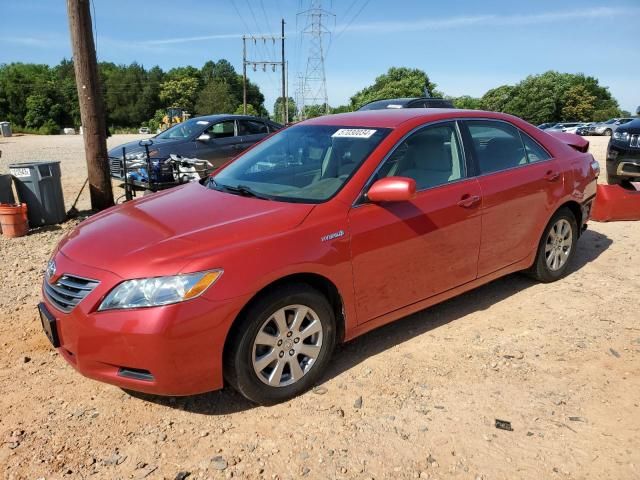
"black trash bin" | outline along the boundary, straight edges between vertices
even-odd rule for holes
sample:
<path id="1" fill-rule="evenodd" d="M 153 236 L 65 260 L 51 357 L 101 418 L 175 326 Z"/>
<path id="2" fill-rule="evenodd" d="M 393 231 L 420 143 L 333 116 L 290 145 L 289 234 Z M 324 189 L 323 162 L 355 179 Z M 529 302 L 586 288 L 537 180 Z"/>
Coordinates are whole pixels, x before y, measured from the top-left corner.
<path id="1" fill-rule="evenodd" d="M 15 200 L 12 188 L 12 175 L 2 174 L 0 177 L 0 203 L 6 203 L 11 204 L 15 203 Z"/>
<path id="2" fill-rule="evenodd" d="M 61 182 L 60 162 L 33 162 L 15 163 L 9 165 L 10 172 L 13 176 L 19 201 L 27 204 L 29 225 L 33 227 L 57 224 L 62 222 L 66 219 L 66 215 Z"/>

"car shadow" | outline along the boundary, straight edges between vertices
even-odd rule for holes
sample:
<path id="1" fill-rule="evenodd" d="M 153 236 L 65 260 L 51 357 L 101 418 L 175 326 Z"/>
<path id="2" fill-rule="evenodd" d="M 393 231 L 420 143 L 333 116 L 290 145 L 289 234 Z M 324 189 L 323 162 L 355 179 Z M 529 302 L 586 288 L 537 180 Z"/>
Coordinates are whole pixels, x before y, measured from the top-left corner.
<path id="1" fill-rule="evenodd" d="M 497 303 L 536 284 L 536 281 L 520 273 L 515 273 L 494 281 L 434 306 L 381 327 L 336 348 L 330 367 L 323 377 L 323 383 L 355 367 L 368 358 L 472 313 L 485 310 Z M 229 387 L 219 391 L 185 397 L 164 397 L 126 390 L 133 397 L 167 407 L 205 415 L 225 415 L 247 410 L 256 406 Z M 569 276 L 594 260 L 613 243 L 606 235 L 590 230 L 583 233 L 569 271 Z"/>

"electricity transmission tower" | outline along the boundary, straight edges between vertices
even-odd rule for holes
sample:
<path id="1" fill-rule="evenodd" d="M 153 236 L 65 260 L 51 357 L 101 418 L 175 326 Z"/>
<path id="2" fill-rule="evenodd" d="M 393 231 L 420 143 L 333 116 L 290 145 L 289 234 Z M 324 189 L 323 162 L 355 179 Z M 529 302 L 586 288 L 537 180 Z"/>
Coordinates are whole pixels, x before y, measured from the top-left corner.
<path id="1" fill-rule="evenodd" d="M 324 60 L 323 38 L 330 36 L 330 31 L 327 27 L 326 19 L 331 18 L 336 19 L 334 14 L 322 8 L 322 0 L 311 0 L 311 4 L 309 9 L 298 14 L 306 17 L 304 26 L 301 33 L 309 38 L 309 51 L 306 68 L 299 94 L 301 99 L 301 116 L 303 120 L 305 115 L 304 107 L 312 105 L 316 105 L 320 104 L 324 110 L 324 113 L 328 113 L 329 106 L 327 93 Z"/>

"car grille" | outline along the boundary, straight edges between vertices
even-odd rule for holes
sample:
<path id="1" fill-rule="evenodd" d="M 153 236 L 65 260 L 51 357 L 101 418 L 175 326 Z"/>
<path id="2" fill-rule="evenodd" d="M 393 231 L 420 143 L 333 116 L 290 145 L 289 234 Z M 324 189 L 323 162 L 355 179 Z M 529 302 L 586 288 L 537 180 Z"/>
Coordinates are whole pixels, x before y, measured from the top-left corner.
<path id="1" fill-rule="evenodd" d="M 45 277 L 44 286 L 44 291 L 47 297 L 55 307 L 63 312 L 68 313 L 98 285 L 99 281 L 84 278 L 66 274 L 60 277 L 56 282 L 52 284 Z"/>
<path id="2" fill-rule="evenodd" d="M 632 134 L 630 138 L 630 146 L 636 148 L 640 148 L 640 134 Z"/>
<path id="3" fill-rule="evenodd" d="M 122 178 L 122 160 L 118 158 L 110 157 L 109 159 L 109 163 L 110 173 L 112 177 L 118 178 Z"/>

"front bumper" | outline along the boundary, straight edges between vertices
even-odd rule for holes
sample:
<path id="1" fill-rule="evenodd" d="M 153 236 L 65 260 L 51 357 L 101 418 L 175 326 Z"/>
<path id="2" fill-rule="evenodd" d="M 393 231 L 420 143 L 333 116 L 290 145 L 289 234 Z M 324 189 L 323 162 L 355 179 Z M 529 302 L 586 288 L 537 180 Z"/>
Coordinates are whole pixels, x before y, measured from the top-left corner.
<path id="1" fill-rule="evenodd" d="M 100 284 L 69 313 L 62 312 L 43 294 L 45 306 L 55 318 L 60 344 L 58 350 L 68 363 L 84 376 L 128 389 L 162 395 L 191 395 L 219 389 L 223 386 L 222 358 L 225 339 L 230 326 L 242 305 L 240 298 L 214 302 L 201 296 L 188 302 L 159 307 L 96 312 L 98 305 L 111 288 L 121 280 L 113 274 L 73 263 L 63 255 L 57 254 L 56 261 L 59 272 L 100 279 Z"/>
<path id="2" fill-rule="evenodd" d="M 621 144 L 611 141 L 608 147 L 607 154 L 607 172 L 609 176 L 629 178 L 640 178 L 640 148 L 635 148 L 631 147 L 627 144 Z"/>

